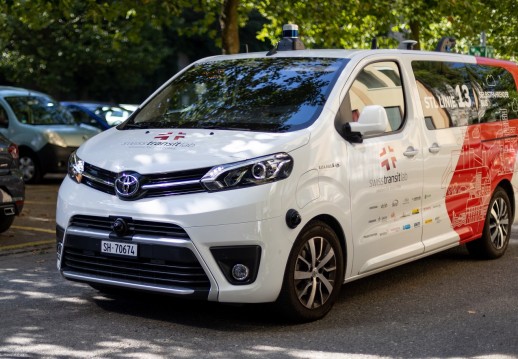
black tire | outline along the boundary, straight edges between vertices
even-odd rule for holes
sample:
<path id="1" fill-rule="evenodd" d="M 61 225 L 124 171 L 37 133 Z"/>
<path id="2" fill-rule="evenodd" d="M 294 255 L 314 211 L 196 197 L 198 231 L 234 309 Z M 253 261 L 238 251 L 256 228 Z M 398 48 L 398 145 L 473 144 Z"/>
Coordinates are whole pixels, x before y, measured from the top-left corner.
<path id="1" fill-rule="evenodd" d="M 500 187 L 497 187 L 488 206 L 482 237 L 476 240 L 467 243 L 466 246 L 469 252 L 473 257 L 481 259 L 495 259 L 501 257 L 505 252 L 508 246 L 513 218 L 512 209 L 508 196 L 505 190 Z"/>
<path id="2" fill-rule="evenodd" d="M 35 184 L 41 182 L 42 176 L 41 169 L 38 162 L 33 154 L 26 152 L 21 152 L 19 160 L 19 167 L 22 172 L 24 182 L 28 184 Z"/>
<path id="3" fill-rule="evenodd" d="M 282 289 L 276 303 L 281 314 L 291 321 L 304 322 L 316 320 L 325 316 L 331 309 L 339 294 L 344 277 L 343 255 L 339 240 L 335 232 L 324 222 L 315 220 L 307 224 L 303 229 L 295 242 L 290 254 L 285 271 Z"/>
<path id="4" fill-rule="evenodd" d="M 0 215 L 0 233 L 2 233 L 8 230 L 12 224 L 14 220 L 15 216 L 14 215 L 8 216 L 4 215 Z"/>

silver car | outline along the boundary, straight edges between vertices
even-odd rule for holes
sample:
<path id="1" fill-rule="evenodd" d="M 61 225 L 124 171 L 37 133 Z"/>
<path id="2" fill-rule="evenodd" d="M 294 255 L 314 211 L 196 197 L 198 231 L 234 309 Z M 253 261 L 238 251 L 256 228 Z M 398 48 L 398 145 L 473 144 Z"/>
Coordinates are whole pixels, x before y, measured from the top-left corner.
<path id="1" fill-rule="evenodd" d="M 88 139 L 100 132 L 97 128 L 83 124 L 76 124 L 68 111 L 61 107 L 59 103 L 46 94 L 21 88 L 0 86 L 0 133 L 19 146 L 20 154 L 20 168 L 23 173 L 23 178 L 26 183 L 38 183 L 46 173 L 66 173 L 69 155 Z"/>
<path id="2" fill-rule="evenodd" d="M 17 145 L 10 141 L 2 135 L 0 135 L 0 233 L 7 231 L 10 227 L 14 220 L 15 216 L 20 214 L 24 205 L 25 187 L 19 167 L 19 154 Z"/>

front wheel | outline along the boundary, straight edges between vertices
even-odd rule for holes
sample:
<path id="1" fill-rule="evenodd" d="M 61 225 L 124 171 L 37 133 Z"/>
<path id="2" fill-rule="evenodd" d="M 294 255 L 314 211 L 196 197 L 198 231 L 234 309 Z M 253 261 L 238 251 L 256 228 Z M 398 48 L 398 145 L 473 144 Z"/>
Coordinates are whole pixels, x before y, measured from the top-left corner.
<path id="1" fill-rule="evenodd" d="M 332 307 L 339 293 L 344 277 L 344 263 L 341 245 L 336 234 L 326 223 L 319 221 L 312 221 L 304 227 L 294 244 L 287 262 L 282 289 L 278 299 L 277 304 L 283 315 L 295 321 L 310 321 L 319 319 L 326 315 Z"/>
<path id="2" fill-rule="evenodd" d="M 23 175 L 23 179 L 25 183 L 33 184 L 41 182 L 42 175 L 41 170 L 37 161 L 34 155 L 27 153 L 21 153 L 19 160 L 19 166 L 21 171 Z"/>
<path id="3" fill-rule="evenodd" d="M 497 187 L 488 207 L 482 237 L 466 244 L 468 250 L 472 256 L 484 259 L 495 259 L 500 257 L 506 252 L 510 237 L 512 221 L 512 211 L 508 195 L 501 187 Z"/>

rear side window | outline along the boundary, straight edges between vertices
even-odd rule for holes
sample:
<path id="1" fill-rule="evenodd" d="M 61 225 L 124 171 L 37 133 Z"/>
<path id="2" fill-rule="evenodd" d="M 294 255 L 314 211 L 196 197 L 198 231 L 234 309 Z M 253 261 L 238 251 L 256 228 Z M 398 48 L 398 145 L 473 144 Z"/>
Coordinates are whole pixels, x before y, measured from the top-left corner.
<path id="1" fill-rule="evenodd" d="M 412 65 L 416 80 L 427 128 L 431 130 L 453 127 L 465 126 L 473 124 L 493 122 L 512 119 L 518 119 L 518 95 L 513 75 L 503 68 L 483 65 L 448 62 L 414 61 Z"/>

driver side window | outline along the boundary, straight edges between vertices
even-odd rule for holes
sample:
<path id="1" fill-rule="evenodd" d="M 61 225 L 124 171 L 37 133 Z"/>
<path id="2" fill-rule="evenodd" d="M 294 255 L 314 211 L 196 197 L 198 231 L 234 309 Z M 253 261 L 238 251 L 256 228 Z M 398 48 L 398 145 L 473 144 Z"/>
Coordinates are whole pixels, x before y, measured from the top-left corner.
<path id="1" fill-rule="evenodd" d="M 347 122 L 357 122 L 364 108 L 370 105 L 379 105 L 385 108 L 389 122 L 389 125 L 385 132 L 390 132 L 399 130 L 402 126 L 404 120 L 405 112 L 404 94 L 398 65 L 394 62 L 390 61 L 378 62 L 370 64 L 363 68 L 347 92 L 340 107 L 338 116 L 342 125 Z"/>

